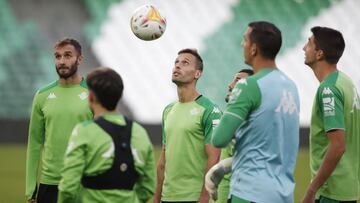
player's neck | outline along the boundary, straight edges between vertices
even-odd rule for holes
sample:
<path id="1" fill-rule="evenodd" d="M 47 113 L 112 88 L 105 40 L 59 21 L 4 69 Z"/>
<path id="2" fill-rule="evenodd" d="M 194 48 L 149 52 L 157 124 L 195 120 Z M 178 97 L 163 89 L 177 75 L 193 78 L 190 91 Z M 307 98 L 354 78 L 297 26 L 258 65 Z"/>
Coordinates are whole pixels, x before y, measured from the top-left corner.
<path id="1" fill-rule="evenodd" d="M 261 58 L 255 58 L 252 64 L 253 69 L 255 73 L 256 73 L 261 70 L 265 68 L 276 68 L 276 64 L 274 60 L 267 59 Z"/>
<path id="2" fill-rule="evenodd" d="M 177 89 L 178 96 L 179 102 L 184 103 L 193 101 L 200 95 L 197 91 L 195 87 L 196 86 L 190 85 L 192 86 L 185 85 L 187 86 L 178 86 Z"/>
<path id="3" fill-rule="evenodd" d="M 77 73 L 75 74 L 74 75 L 70 77 L 65 79 L 66 78 L 61 78 L 59 79 L 59 83 L 62 85 L 73 85 L 80 84 L 82 80 L 82 77 Z"/>
<path id="4" fill-rule="evenodd" d="M 93 111 L 94 115 L 94 118 L 97 118 L 104 115 L 111 114 L 119 114 L 119 113 L 116 109 L 111 111 L 108 110 L 101 106 L 97 105 L 96 106 L 92 106 Z"/>
<path id="5" fill-rule="evenodd" d="M 322 61 L 315 64 L 312 68 L 316 77 L 320 83 L 330 74 L 335 71 L 337 71 L 337 65 L 335 64 L 330 64 L 324 61 Z"/>

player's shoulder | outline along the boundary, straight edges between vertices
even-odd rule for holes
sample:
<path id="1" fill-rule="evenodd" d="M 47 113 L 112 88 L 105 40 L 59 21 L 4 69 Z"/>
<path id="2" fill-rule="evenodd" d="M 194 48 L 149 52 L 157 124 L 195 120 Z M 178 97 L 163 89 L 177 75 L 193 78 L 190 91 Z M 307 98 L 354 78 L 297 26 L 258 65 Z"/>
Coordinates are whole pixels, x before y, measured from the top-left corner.
<path id="1" fill-rule="evenodd" d="M 217 105 L 211 100 L 203 95 L 201 95 L 194 101 L 198 104 L 206 108 L 210 108 L 212 107 Z"/>
<path id="2" fill-rule="evenodd" d="M 177 102 L 175 101 L 173 102 L 172 102 L 165 107 L 163 111 L 163 116 L 165 116 L 172 108 Z"/>
<path id="3" fill-rule="evenodd" d="M 165 106 L 164 111 L 168 109 L 171 109 L 176 103 L 176 101 L 175 101 L 173 102 L 172 102 L 169 104 Z"/>
<path id="4" fill-rule="evenodd" d="M 331 95 L 339 91 L 338 87 L 337 86 L 337 82 L 339 78 L 339 72 L 337 71 L 332 73 L 321 82 L 318 88 L 317 93 L 319 95 L 324 95 L 322 96 Z M 345 73 L 344 76 L 345 78 Z"/>
<path id="5" fill-rule="evenodd" d="M 95 125 L 95 124 L 94 120 L 85 120 L 87 121 L 83 121 L 79 123 L 75 126 L 76 129 L 80 131 L 86 131 L 90 129 L 91 132 L 92 130 L 92 129 Z"/>
<path id="6" fill-rule="evenodd" d="M 49 91 L 57 86 L 58 86 L 58 80 L 56 80 L 38 89 L 38 94 L 41 94 Z"/>
<path id="7" fill-rule="evenodd" d="M 200 95 L 196 100 L 195 99 L 196 103 L 204 108 L 205 108 L 206 111 L 214 111 L 214 113 L 221 113 L 221 111 L 219 107 L 214 102 L 208 98 L 202 95 Z"/>
<path id="8" fill-rule="evenodd" d="M 80 81 L 80 86 L 85 89 L 89 89 L 88 88 L 86 81 L 86 78 L 82 78 L 81 83 Z"/>

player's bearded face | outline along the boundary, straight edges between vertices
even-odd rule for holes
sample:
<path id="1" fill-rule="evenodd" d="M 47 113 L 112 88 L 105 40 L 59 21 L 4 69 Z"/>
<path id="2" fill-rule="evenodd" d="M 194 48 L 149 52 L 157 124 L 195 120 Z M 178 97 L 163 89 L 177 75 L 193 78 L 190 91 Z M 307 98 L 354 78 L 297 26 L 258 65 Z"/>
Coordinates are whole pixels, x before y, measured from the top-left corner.
<path id="1" fill-rule="evenodd" d="M 172 82 L 173 82 L 177 85 L 186 84 L 194 82 L 201 75 L 199 71 L 199 70 L 196 69 L 196 60 L 194 56 L 190 54 L 186 53 L 183 53 L 178 56 L 175 62 L 175 65 L 173 69 L 172 76 Z"/>
<path id="2" fill-rule="evenodd" d="M 65 64 L 60 64 L 56 66 L 56 70 L 60 78 L 66 79 L 72 76 L 76 73 L 77 73 L 79 63 L 78 62 L 78 57 L 77 57 L 75 62 L 71 64 L 67 65 Z"/>

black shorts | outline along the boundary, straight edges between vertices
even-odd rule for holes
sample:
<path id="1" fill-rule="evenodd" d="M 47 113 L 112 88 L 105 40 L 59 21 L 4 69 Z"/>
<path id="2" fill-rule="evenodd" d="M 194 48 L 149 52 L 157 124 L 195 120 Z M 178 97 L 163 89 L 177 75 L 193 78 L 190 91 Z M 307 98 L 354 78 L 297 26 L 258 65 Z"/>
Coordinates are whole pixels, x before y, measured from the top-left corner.
<path id="1" fill-rule="evenodd" d="M 58 185 L 52 185 L 42 184 L 40 183 L 37 195 L 37 203 L 57 203 L 58 191 Z"/>
<path id="2" fill-rule="evenodd" d="M 356 200 L 352 201 L 339 201 L 328 198 L 321 196 L 319 196 L 321 197 L 314 202 L 317 203 L 356 203 Z"/>

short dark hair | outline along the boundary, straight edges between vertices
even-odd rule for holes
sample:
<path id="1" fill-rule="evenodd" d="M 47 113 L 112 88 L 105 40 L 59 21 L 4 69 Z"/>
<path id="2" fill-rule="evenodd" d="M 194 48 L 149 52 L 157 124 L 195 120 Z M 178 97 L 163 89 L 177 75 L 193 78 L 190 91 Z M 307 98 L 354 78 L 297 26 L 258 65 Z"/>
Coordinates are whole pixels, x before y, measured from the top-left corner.
<path id="1" fill-rule="evenodd" d="M 246 73 L 250 76 L 254 74 L 254 71 L 251 69 L 243 69 L 238 72 L 239 73 L 243 73 L 241 72 Z"/>
<path id="2" fill-rule="evenodd" d="M 335 64 L 338 62 L 342 55 L 345 48 L 345 42 L 341 32 L 337 31 L 337 30 L 326 27 L 314 26 L 316 27 L 311 28 L 312 33 L 313 33 L 315 45 L 316 45 L 316 49 L 321 50 L 323 51 L 325 60 L 326 61 L 331 64 Z"/>
<path id="3" fill-rule="evenodd" d="M 196 49 L 186 48 L 187 49 L 183 49 L 178 52 L 178 55 L 185 53 L 191 54 L 191 55 L 195 56 L 195 57 L 197 60 L 197 68 L 198 70 L 203 71 L 203 61 L 201 57 Z"/>
<path id="4" fill-rule="evenodd" d="M 72 45 L 74 47 L 80 57 L 82 54 L 82 48 L 80 44 L 77 40 L 70 38 L 65 38 L 60 40 L 55 43 L 54 48 L 64 47 L 64 46 L 68 45 Z"/>
<path id="5" fill-rule="evenodd" d="M 248 24 L 248 26 L 253 29 L 252 30 L 250 34 L 250 41 L 253 43 L 257 44 L 263 57 L 269 59 L 275 59 L 275 58 L 279 51 L 282 43 L 282 39 L 281 32 L 275 25 L 269 22 L 263 21 L 256 21 Z"/>
<path id="6" fill-rule="evenodd" d="M 116 108 L 117 104 L 121 97 L 124 89 L 123 82 L 121 76 L 117 72 L 109 68 L 104 67 L 93 70 L 89 73 L 86 80 L 88 88 L 93 92 L 101 105 L 108 110 L 113 110 Z"/>

